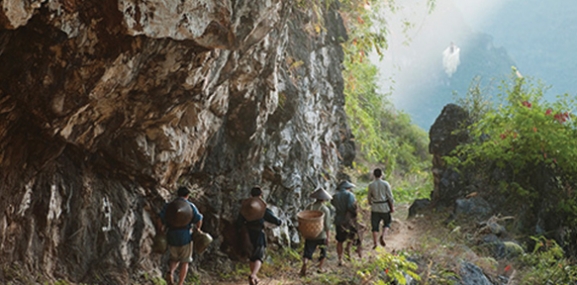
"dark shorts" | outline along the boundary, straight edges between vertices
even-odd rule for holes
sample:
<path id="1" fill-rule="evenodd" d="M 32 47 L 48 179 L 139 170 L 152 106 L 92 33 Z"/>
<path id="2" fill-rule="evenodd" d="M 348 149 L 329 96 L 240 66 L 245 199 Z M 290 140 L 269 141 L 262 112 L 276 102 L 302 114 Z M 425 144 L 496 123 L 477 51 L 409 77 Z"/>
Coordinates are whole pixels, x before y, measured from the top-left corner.
<path id="1" fill-rule="evenodd" d="M 255 247 L 250 257 L 249 258 L 250 261 L 253 262 L 258 260 L 262 262 L 265 254 L 265 247 L 263 246 L 258 246 L 256 247 Z"/>
<path id="2" fill-rule="evenodd" d="M 380 227 L 380 222 L 383 221 L 384 225 L 384 227 L 386 227 L 390 228 L 391 222 L 391 216 L 390 212 L 386 213 L 375 212 L 371 212 L 371 221 L 372 231 L 374 232 L 378 232 Z"/>
<path id="3" fill-rule="evenodd" d="M 361 242 L 358 238 L 356 229 L 352 227 L 336 226 L 336 238 L 337 242 L 341 242 L 341 243 L 347 240 L 351 240 L 355 242 L 355 244 L 357 244 Z"/>
<path id="4" fill-rule="evenodd" d="M 317 245 L 320 249 L 320 253 L 319 260 L 325 259 L 326 255 L 326 239 L 314 240 L 307 240 L 309 239 L 305 240 L 304 252 L 303 257 L 312 260 L 312 258 L 313 254 L 317 247 Z"/>

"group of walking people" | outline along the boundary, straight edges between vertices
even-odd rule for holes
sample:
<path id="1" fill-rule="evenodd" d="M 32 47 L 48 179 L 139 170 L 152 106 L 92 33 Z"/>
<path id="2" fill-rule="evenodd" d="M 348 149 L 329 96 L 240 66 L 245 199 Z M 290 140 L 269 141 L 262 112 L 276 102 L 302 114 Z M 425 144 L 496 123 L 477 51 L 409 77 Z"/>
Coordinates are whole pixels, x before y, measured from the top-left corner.
<path id="1" fill-rule="evenodd" d="M 304 209 L 319 211 L 324 214 L 323 229 L 317 237 L 305 240 L 302 265 L 300 272 L 301 276 L 307 275 L 309 261 L 313 259 L 313 253 L 320 248 L 318 268 L 318 272 L 324 272 L 323 266 L 326 258 L 331 236 L 330 232 L 333 224 L 335 231 L 336 249 L 339 267 L 343 265 L 343 255 L 349 257 L 351 248 L 356 246 L 356 253 L 362 258 L 363 225 L 358 221 L 359 211 L 356 198 L 352 190 L 356 185 L 346 180 L 339 183 L 334 195 L 321 188 L 317 189 L 309 196 L 316 200 L 307 205 Z M 264 229 L 265 221 L 279 227 L 282 222 L 267 206 L 262 197 L 263 193 L 261 187 L 253 187 L 250 192 L 250 197 L 242 201 L 237 221 L 239 238 L 245 240 L 243 247 L 249 256 L 250 272 L 248 279 L 249 285 L 255 285 L 259 283 L 258 273 L 263 263 L 267 243 Z M 172 226 L 168 215 L 169 204 L 165 205 L 159 216 L 162 227 L 167 227 L 167 241 L 170 254 L 169 259 L 169 268 L 165 278 L 169 285 L 175 284 L 173 278 L 176 267 L 180 266 L 178 285 L 183 285 L 188 268 L 188 264 L 192 261 L 192 248 L 191 230 L 201 231 L 203 217 L 194 204 L 188 201 L 189 190 L 185 187 L 180 187 L 177 192 L 178 198 L 186 201 L 190 207 L 191 217 L 186 225 Z M 368 203 L 371 207 L 371 221 L 373 240 L 373 250 L 379 246 L 386 246 L 385 237 L 390 227 L 391 221 L 391 214 L 394 210 L 394 201 L 390 184 L 382 178 L 382 170 L 378 168 L 373 171 L 374 179 L 369 185 L 367 197 Z M 333 210 L 328 206 L 329 200 Z"/>
<path id="2" fill-rule="evenodd" d="M 324 203 L 329 201 L 334 208 L 334 217 L 333 224 L 335 228 L 336 249 L 339 267 L 343 265 L 343 256 L 351 257 L 351 247 L 356 247 L 356 253 L 362 258 L 362 248 L 364 225 L 358 221 L 358 209 L 357 200 L 352 190 L 356 186 L 348 181 L 342 181 L 338 186 L 333 197 L 328 192 L 323 189 L 318 189 L 309 196 L 317 200 L 305 208 L 311 210 L 319 210 L 323 212 L 325 217 L 323 232 L 313 239 L 309 239 L 305 240 L 305 244 L 303 258 L 303 262 L 300 273 L 303 276 L 307 274 L 307 261 L 312 259 L 312 255 L 318 245 L 320 248 L 319 263 L 318 267 L 320 272 L 323 272 L 323 266 L 326 255 L 326 249 L 329 245 L 330 229 L 331 224 L 330 219 L 331 213 Z M 391 224 L 391 213 L 394 212 L 394 200 L 390 184 L 386 181 L 382 179 L 382 170 L 378 168 L 373 171 L 374 181 L 369 184 L 368 188 L 367 201 L 371 208 L 371 223 L 373 239 L 373 249 L 377 248 L 379 244 L 384 247 L 386 244 L 385 239 Z"/>

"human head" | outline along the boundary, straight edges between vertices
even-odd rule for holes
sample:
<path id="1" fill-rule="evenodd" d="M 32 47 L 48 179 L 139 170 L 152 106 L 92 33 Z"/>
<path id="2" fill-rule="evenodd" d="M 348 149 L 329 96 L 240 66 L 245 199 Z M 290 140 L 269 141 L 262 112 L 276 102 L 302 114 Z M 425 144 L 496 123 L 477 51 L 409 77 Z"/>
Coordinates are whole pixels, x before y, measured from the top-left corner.
<path id="1" fill-rule="evenodd" d="M 260 187 L 256 186 L 251 189 L 250 194 L 253 197 L 257 197 L 261 195 L 262 193 L 262 191 Z"/>
<path id="2" fill-rule="evenodd" d="M 346 180 L 345 180 L 340 183 L 338 188 L 343 189 L 345 190 L 350 189 L 356 186 L 352 183 Z"/>
<path id="3" fill-rule="evenodd" d="M 374 168 L 373 174 L 376 178 L 380 178 L 382 175 L 382 170 L 380 168 L 376 168 L 375 170 Z"/>
<path id="4" fill-rule="evenodd" d="M 189 195 L 190 193 L 190 192 L 188 188 L 184 186 L 180 186 L 177 191 L 177 195 L 180 197 L 185 197 Z"/>

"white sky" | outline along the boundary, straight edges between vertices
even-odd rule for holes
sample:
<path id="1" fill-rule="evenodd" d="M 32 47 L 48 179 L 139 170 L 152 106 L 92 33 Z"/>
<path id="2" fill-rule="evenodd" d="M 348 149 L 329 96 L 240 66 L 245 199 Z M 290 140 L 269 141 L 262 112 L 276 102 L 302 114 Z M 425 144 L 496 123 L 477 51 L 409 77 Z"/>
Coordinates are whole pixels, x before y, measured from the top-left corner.
<path id="1" fill-rule="evenodd" d="M 387 38 L 389 45 L 389 49 L 385 51 L 385 57 L 380 61 L 375 57 L 371 58 L 379 68 L 381 75 L 381 92 L 387 92 L 393 88 L 391 99 L 398 109 L 402 109 L 409 99 L 404 96 L 409 90 L 415 91 L 416 78 L 421 78 L 437 69 L 442 69 L 442 53 L 452 42 L 461 47 L 467 39 L 465 35 L 472 31 L 481 31 L 486 18 L 499 9 L 502 4 L 510 0 L 436 0 L 434 10 L 429 14 L 425 0 L 412 0 L 397 4 L 401 9 L 385 16 L 388 22 L 389 32 Z M 404 33 L 402 23 L 407 21 L 413 25 Z"/>

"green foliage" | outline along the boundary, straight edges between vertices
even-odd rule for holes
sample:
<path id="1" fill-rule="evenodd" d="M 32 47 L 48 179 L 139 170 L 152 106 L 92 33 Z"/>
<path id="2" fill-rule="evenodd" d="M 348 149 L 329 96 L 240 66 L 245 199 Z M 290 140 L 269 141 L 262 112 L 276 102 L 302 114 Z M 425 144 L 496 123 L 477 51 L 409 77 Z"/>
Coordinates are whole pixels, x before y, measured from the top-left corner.
<path id="1" fill-rule="evenodd" d="M 495 168 L 510 174 L 506 179 L 495 181 L 510 200 L 521 204 L 533 206 L 544 201 L 549 205 L 548 211 L 556 211 L 564 217 L 576 221 L 577 200 L 574 192 L 577 175 L 577 142 L 574 138 L 577 134 L 577 122 L 571 112 L 575 109 L 575 99 L 566 95 L 560 96 L 556 102 L 551 103 L 542 101 L 543 87 L 530 85 L 522 78 L 515 78 L 513 84 L 504 87 L 505 96 L 501 95 L 501 100 L 497 106 L 489 110 L 467 129 L 472 137 L 472 142 L 458 147 L 454 153 L 457 158 L 446 160 L 458 168 L 468 167 L 485 168 L 489 172 Z M 555 183 L 546 182 L 551 175 L 556 179 Z"/>
<path id="2" fill-rule="evenodd" d="M 389 180 L 393 188 L 395 201 L 398 203 L 410 203 L 416 199 L 425 198 L 429 198 L 431 190 L 434 188 L 432 176 L 428 170 L 415 170 L 400 176 L 392 176 Z"/>
<path id="3" fill-rule="evenodd" d="M 345 83 L 345 108 L 352 131 L 355 136 L 357 151 L 357 157 L 354 168 L 363 173 L 369 172 L 373 165 L 386 165 L 385 171 L 390 180 L 395 186 L 395 193 L 399 193 L 400 201 L 409 201 L 417 197 L 424 197 L 432 188 L 432 179 L 429 171 L 432 159 L 428 153 L 428 136 L 426 132 L 412 123 L 409 114 L 397 111 L 385 95 L 378 92 L 377 83 L 377 68 L 365 60 L 367 54 L 374 51 L 379 54 L 387 48 L 386 35 L 386 21 L 381 17 L 387 12 L 394 12 L 396 7 L 394 2 L 346 0 L 341 2 L 340 11 L 348 31 L 349 40 L 343 46 L 345 53 L 343 76 Z M 426 190 L 421 187 L 431 187 Z"/>
<path id="4" fill-rule="evenodd" d="M 148 272 L 144 272 L 142 275 L 142 278 L 147 282 L 145 283 L 150 283 L 156 285 L 167 285 L 166 280 L 165 280 L 161 277 L 154 277 L 150 276 Z M 195 284 L 197 283 L 192 283 Z"/>
<path id="5" fill-rule="evenodd" d="M 564 257 L 563 249 L 553 240 L 549 240 L 543 237 L 531 237 L 535 243 L 535 247 L 532 253 L 524 254 L 520 260 L 523 272 L 521 275 L 522 284 L 575 284 L 577 281 L 577 266 L 574 262 Z"/>
<path id="6" fill-rule="evenodd" d="M 481 77 L 475 77 L 471 83 L 465 97 L 458 97 L 454 94 L 456 103 L 468 111 L 469 117 L 472 122 L 477 122 L 487 114 L 487 112 L 492 109 L 491 98 L 486 97 L 489 89 L 485 87 L 482 90 L 481 83 Z"/>
<path id="7" fill-rule="evenodd" d="M 345 80 L 345 95 L 346 102 L 345 107 L 351 127 L 357 142 L 359 160 L 369 164 L 377 164 L 382 163 L 387 166 L 386 172 L 390 173 L 397 168 L 401 172 L 414 172 L 423 170 L 430 166 L 430 158 L 428 152 L 428 137 L 425 131 L 412 124 L 408 115 L 404 113 L 396 111 L 390 102 L 386 100 L 385 96 L 377 93 L 376 80 L 376 66 L 359 62 L 355 63 L 345 62 L 346 69 L 343 73 Z"/>
<path id="8" fill-rule="evenodd" d="M 421 277 L 414 271 L 418 268 L 416 264 L 407 260 L 403 255 L 397 255 L 385 252 L 382 249 L 378 248 L 378 255 L 376 259 L 368 264 L 364 264 L 364 268 L 358 271 L 357 273 L 363 281 L 363 284 L 371 283 L 369 284 L 392 284 L 394 281 L 397 284 L 407 284 L 407 280 L 406 275 L 418 281 Z"/>

